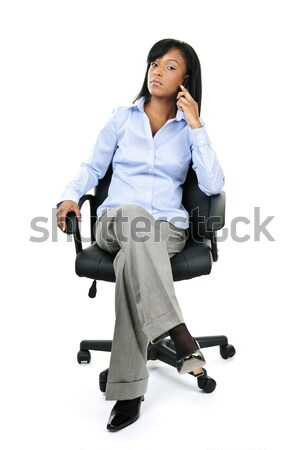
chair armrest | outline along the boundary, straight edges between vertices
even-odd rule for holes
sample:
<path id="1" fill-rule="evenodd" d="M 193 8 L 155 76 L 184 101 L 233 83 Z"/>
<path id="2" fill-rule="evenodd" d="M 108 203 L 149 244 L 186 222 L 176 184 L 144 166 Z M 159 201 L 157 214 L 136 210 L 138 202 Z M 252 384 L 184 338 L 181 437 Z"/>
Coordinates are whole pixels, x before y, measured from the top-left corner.
<path id="1" fill-rule="evenodd" d="M 77 255 L 83 249 L 81 236 L 79 222 L 74 212 L 69 212 L 66 217 L 66 228 L 65 233 L 74 235 L 73 236 Z M 90 219 L 91 221 L 91 242 L 93 243 L 94 239 L 93 230 L 96 219 L 96 214 L 94 208 L 94 196 L 90 194 L 87 194 L 82 196 L 78 203 L 80 211 L 85 201 L 89 201 L 90 205 L 90 209 L 91 215 Z"/>
<path id="2" fill-rule="evenodd" d="M 69 212 L 66 217 L 66 228 L 64 232 L 70 235 L 72 234 L 74 235 L 77 233 L 78 221 L 76 216 L 74 212 Z"/>
<path id="3" fill-rule="evenodd" d="M 217 194 L 210 197 L 211 201 L 210 205 L 208 221 L 207 222 L 208 231 L 216 231 L 224 227 L 225 223 L 225 201 L 226 199 L 224 190 Z"/>

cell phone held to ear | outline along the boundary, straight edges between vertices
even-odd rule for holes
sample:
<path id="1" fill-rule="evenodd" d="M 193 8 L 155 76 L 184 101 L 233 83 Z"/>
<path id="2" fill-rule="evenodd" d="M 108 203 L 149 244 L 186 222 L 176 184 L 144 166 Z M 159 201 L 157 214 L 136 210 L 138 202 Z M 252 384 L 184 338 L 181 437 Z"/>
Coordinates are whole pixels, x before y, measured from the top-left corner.
<path id="1" fill-rule="evenodd" d="M 188 80 L 184 80 L 185 81 L 181 84 L 187 89 L 188 89 Z"/>

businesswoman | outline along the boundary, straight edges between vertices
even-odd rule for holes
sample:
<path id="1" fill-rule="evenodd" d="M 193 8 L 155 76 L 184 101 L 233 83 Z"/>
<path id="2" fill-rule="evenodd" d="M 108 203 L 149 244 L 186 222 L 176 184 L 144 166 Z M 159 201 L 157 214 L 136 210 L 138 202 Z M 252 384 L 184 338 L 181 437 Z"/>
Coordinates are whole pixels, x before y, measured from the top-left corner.
<path id="1" fill-rule="evenodd" d="M 115 255 L 114 268 L 116 276 L 115 297 L 116 318 L 106 391 L 106 400 L 117 400 L 112 409 L 107 426 L 109 431 L 117 431 L 129 425 L 139 418 L 142 401 L 148 385 L 147 350 L 150 341 L 153 345 L 168 335 L 174 341 L 177 358 L 177 369 L 180 374 L 192 372 L 197 376 L 205 362 L 204 356 L 187 328 L 175 294 L 170 259 L 185 247 L 190 218 L 182 203 L 182 188 L 191 160 L 198 179 L 200 189 L 208 195 L 218 194 L 224 186 L 224 175 L 206 131 L 204 121 L 200 118 L 201 102 L 201 68 L 198 57 L 193 48 L 184 42 L 173 39 L 163 39 L 153 45 L 148 54 L 146 74 L 141 91 L 131 105 L 117 107 L 101 131 L 87 163 L 82 163 L 79 171 L 66 187 L 59 200 L 60 204 L 57 213 L 58 226 L 64 231 L 66 214 L 72 210 L 81 219 L 78 201 L 82 195 L 98 184 L 112 161 L 113 173 L 107 198 L 97 209 L 97 222 L 95 228 L 96 243 L 103 249 Z"/>

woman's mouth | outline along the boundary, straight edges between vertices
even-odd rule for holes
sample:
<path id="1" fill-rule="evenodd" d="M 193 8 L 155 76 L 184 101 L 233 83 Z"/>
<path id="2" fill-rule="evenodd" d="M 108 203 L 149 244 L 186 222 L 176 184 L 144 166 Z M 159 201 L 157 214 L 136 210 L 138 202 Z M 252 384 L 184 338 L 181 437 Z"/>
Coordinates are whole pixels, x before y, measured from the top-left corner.
<path id="1" fill-rule="evenodd" d="M 162 83 L 155 79 L 151 81 L 151 84 L 156 85 L 162 85 Z"/>

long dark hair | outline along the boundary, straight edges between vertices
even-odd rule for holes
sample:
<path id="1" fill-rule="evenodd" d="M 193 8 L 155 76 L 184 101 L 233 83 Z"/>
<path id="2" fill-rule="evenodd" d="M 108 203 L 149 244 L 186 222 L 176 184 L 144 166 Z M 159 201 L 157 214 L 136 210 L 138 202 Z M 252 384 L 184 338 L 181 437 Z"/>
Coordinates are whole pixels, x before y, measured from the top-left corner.
<path id="1" fill-rule="evenodd" d="M 133 102 L 139 99 L 143 96 L 145 96 L 145 104 L 149 102 L 151 98 L 151 95 L 147 86 L 147 76 L 150 64 L 158 58 L 163 56 L 172 48 L 177 48 L 181 53 L 185 61 L 187 68 L 187 74 L 189 76 L 185 85 L 191 95 L 198 104 L 199 112 L 199 116 L 201 111 L 202 84 L 201 75 L 201 67 L 199 59 L 194 49 L 188 44 L 182 41 L 174 39 L 163 39 L 154 44 L 150 50 L 147 57 L 147 67 L 143 84 L 139 93 Z"/>

